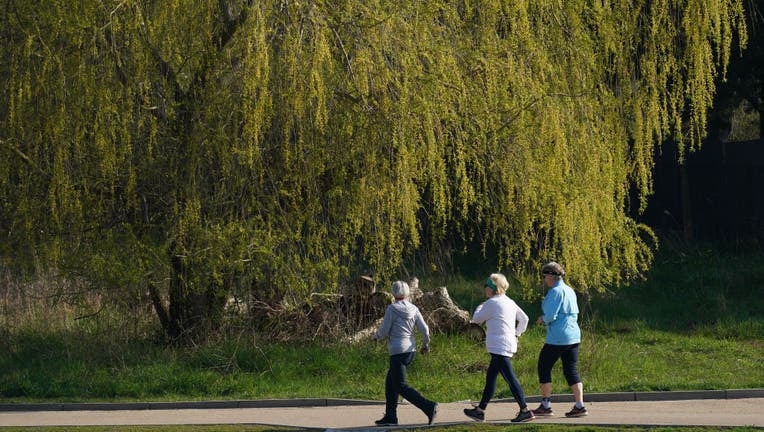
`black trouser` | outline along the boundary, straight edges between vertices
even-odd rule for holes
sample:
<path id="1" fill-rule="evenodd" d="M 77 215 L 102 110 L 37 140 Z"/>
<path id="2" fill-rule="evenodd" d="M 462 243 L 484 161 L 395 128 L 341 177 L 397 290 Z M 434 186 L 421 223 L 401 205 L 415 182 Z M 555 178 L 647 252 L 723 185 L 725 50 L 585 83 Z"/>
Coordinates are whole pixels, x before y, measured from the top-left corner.
<path id="1" fill-rule="evenodd" d="M 562 358 L 563 372 L 569 386 L 582 382 L 581 381 L 577 371 L 577 367 L 579 344 L 565 345 L 557 345 L 545 344 L 540 352 L 538 360 L 537 369 L 540 384 L 552 383 L 551 370 L 558 359 Z"/>
<path id="2" fill-rule="evenodd" d="M 386 415 L 397 420 L 397 413 L 398 395 L 402 396 L 411 403 L 427 414 L 433 409 L 435 403 L 423 397 L 418 391 L 411 387 L 406 382 L 406 368 L 414 359 L 416 352 L 410 352 L 390 356 L 389 369 L 387 374 L 385 386 L 386 404 Z"/>
<path id="3" fill-rule="evenodd" d="M 485 410 L 487 406 L 494 394 L 496 389 L 497 375 L 501 374 L 504 379 L 508 384 L 511 392 L 515 400 L 522 409 L 527 407 L 523 390 L 512 368 L 510 357 L 495 354 L 491 354 L 491 361 L 486 374 L 486 382 L 481 401 L 479 405 L 481 409 Z"/>

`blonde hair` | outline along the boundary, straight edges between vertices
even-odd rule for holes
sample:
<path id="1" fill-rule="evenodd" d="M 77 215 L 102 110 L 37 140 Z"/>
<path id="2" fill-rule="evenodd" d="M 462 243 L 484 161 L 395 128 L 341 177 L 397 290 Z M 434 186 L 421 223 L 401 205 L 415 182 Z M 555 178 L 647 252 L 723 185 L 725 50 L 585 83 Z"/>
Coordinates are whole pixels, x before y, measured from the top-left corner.
<path id="1" fill-rule="evenodd" d="M 496 294 L 504 294 L 507 290 L 509 286 L 508 280 L 503 274 L 499 273 L 493 273 L 489 277 L 496 287 Z"/>

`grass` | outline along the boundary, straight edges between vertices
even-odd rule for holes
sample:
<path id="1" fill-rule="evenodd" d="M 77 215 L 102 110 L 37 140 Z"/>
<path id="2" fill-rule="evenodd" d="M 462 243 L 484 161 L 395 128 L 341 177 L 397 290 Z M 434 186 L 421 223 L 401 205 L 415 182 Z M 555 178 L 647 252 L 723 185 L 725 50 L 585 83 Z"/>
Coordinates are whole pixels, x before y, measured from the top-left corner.
<path id="1" fill-rule="evenodd" d="M 262 337 L 251 336 L 193 347 L 168 348 L 149 338 L 112 338 L 109 332 L 71 329 L 41 330 L 40 323 L 0 330 L 0 401 L 82 402 L 87 401 L 148 401 L 291 398 L 352 398 L 382 400 L 387 360 L 386 344 L 369 342 L 354 346 L 316 343 L 272 344 Z M 609 292 L 584 304 L 581 322 L 584 336 L 579 367 L 586 392 L 696 390 L 764 387 L 764 252 L 735 253 L 713 252 L 703 247 L 663 250 L 646 281 Z M 483 344 L 460 335 L 434 335 L 431 354 L 417 359 L 409 370 L 409 381 L 427 396 L 440 401 L 479 400 L 488 360 Z M 533 324 L 520 341 L 520 349 L 512 363 L 528 395 L 537 394 L 536 357 L 544 341 L 544 330 Z M 464 308 L 470 310 L 482 300 L 478 295 L 480 280 L 460 279 L 448 284 L 450 294 Z M 538 299 L 533 302 L 519 302 L 534 322 L 540 308 Z M 559 366 L 554 372 L 555 393 L 568 393 Z M 496 398 L 510 397 L 508 389 L 499 385 Z"/>
<path id="2" fill-rule="evenodd" d="M 190 425 L 144 426 L 67 426 L 23 427 L 0 427 L 0 430 L 4 432 L 111 432 L 276 432 L 297 431 L 304 430 L 297 428 L 289 428 L 265 426 L 239 425 Z"/>
<path id="3" fill-rule="evenodd" d="M 699 432 L 722 431 L 739 432 L 761 430 L 756 428 L 744 427 L 662 427 L 617 426 L 619 427 L 597 426 L 572 426 L 556 424 L 543 425 L 533 424 L 511 425 L 499 425 L 479 424 L 471 423 L 473 424 L 456 425 L 448 428 L 436 429 L 448 432 L 496 432 L 508 430 L 515 431 L 542 432 L 553 432 L 557 431 L 572 432 L 607 432 L 614 431 L 637 432 Z"/>
<path id="4" fill-rule="evenodd" d="M 120 360 L 77 347 L 78 340 L 55 344 L 46 345 L 32 338 L 16 339 L 12 353 L 0 354 L 0 388 L 4 399 L 45 401 L 259 399 L 280 398 L 353 398 L 382 400 L 387 357 L 384 344 L 367 343 L 351 348 L 337 345 L 296 347 L 276 345 L 257 348 L 249 346 L 223 345 L 185 351 L 136 344 L 127 348 Z M 582 344 L 580 370 L 588 392 L 716 389 L 764 387 L 764 369 L 761 358 L 764 347 L 762 340 L 725 340 L 649 330 L 638 330 L 627 334 L 591 334 Z M 483 346 L 465 337 L 438 335 L 433 342 L 433 350 L 427 357 L 418 357 L 409 370 L 409 380 L 426 395 L 442 401 L 478 400 L 488 359 Z M 537 353 L 543 343 L 543 331 L 534 328 L 522 338 L 520 351 L 512 363 L 528 394 L 536 394 L 535 362 Z M 500 386 L 497 397 L 511 397 L 507 389 Z M 555 370 L 554 383 L 564 383 L 560 370 Z M 558 385 L 555 392 L 568 392 L 566 386 Z"/>

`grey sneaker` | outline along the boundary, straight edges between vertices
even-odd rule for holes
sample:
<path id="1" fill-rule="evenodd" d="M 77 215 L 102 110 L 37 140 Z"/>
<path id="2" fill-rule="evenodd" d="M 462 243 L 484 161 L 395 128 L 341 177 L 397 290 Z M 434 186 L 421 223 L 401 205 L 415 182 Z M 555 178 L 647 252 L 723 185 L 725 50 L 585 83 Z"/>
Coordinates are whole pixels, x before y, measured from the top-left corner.
<path id="1" fill-rule="evenodd" d="M 587 416 L 588 414 L 586 407 L 583 407 L 579 408 L 575 406 L 569 412 L 565 413 L 566 418 L 567 417 L 578 417 Z"/>
<path id="2" fill-rule="evenodd" d="M 542 403 L 537 409 L 532 410 L 532 411 L 535 416 L 553 416 L 554 414 L 552 408 L 545 408 Z"/>
<path id="3" fill-rule="evenodd" d="M 476 408 L 468 409 L 464 409 L 464 414 L 469 417 L 477 421 L 483 422 L 485 419 L 485 415 L 484 411 L 479 409 L 480 408 L 474 407 Z"/>
<path id="4" fill-rule="evenodd" d="M 520 411 L 515 418 L 510 421 L 512 422 L 527 422 L 535 419 L 534 413 L 529 409 L 526 409 L 526 411 Z"/>

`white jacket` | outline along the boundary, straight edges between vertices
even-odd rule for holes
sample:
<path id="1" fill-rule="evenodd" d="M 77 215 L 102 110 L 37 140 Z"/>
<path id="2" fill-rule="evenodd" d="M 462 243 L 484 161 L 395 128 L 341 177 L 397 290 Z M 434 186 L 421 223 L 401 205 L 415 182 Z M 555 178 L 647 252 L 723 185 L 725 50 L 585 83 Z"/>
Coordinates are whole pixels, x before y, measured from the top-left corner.
<path id="1" fill-rule="evenodd" d="M 496 294 L 477 307 L 473 315 L 472 322 L 479 324 L 486 322 L 486 348 L 489 353 L 510 357 L 517 351 L 517 338 L 526 330 L 529 320 L 528 316 L 524 312 L 513 300 L 503 294 Z"/>

